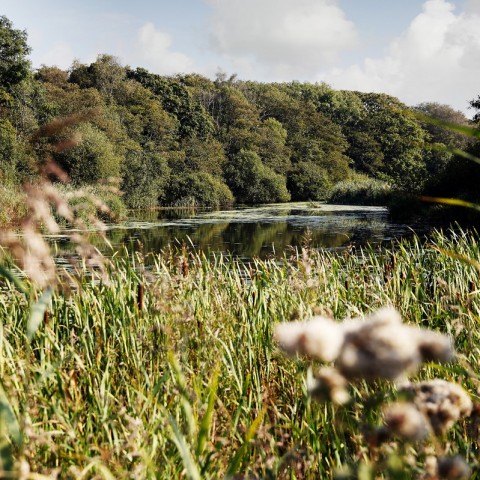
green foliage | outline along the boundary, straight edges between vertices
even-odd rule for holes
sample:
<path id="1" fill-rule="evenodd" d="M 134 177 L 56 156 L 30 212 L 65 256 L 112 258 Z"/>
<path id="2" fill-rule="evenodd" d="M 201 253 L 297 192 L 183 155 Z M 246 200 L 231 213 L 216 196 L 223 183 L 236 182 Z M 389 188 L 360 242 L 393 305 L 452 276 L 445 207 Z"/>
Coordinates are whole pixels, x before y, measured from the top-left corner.
<path id="1" fill-rule="evenodd" d="M 70 176 L 73 182 L 77 184 L 91 184 L 103 179 L 114 177 L 119 177 L 121 169 L 121 159 L 115 152 L 114 147 L 108 138 L 106 134 L 90 123 L 83 123 L 72 135 L 79 135 L 79 143 L 72 148 L 61 153 L 56 156 L 57 160 Z"/>
<path id="2" fill-rule="evenodd" d="M 8 182 L 0 182 L 0 226 L 4 227 L 7 226 L 14 225 L 26 214 L 26 201 L 24 192 L 18 186 L 9 184 Z"/>
<path id="3" fill-rule="evenodd" d="M 12 22 L 5 16 L 0 16 L 0 87 L 9 90 L 27 77 L 30 71 L 30 64 L 26 57 L 30 52 L 30 48 L 27 44 L 27 35 L 26 31 L 17 30 L 13 28 Z"/>
<path id="4" fill-rule="evenodd" d="M 300 161 L 291 170 L 288 177 L 288 186 L 290 191 L 293 192 L 292 199 L 300 201 L 305 200 L 309 200 L 316 201 L 325 200 L 329 191 L 331 186 L 331 182 L 325 169 L 312 162 Z"/>
<path id="5" fill-rule="evenodd" d="M 147 208 L 153 208 L 159 206 L 159 199 L 165 196 L 165 189 L 170 177 L 170 169 L 164 156 L 153 152 L 144 151 L 142 152 L 131 152 L 127 157 L 125 162 L 126 168 L 122 176 L 123 180 L 122 189 L 125 193 L 124 200 L 125 204 L 130 208 L 136 209 Z"/>
<path id="6" fill-rule="evenodd" d="M 146 70 L 138 67 L 135 71 L 130 70 L 127 72 L 128 78 L 134 79 L 157 96 L 161 102 L 166 111 L 176 117 L 180 126 L 180 137 L 187 137 L 198 136 L 205 139 L 213 130 L 213 125 L 211 119 L 207 114 L 201 103 L 196 100 L 190 93 L 188 89 L 179 79 L 162 77 L 158 75 L 152 74 Z"/>
<path id="7" fill-rule="evenodd" d="M 231 162 L 225 167 L 225 176 L 226 180 L 237 200 L 242 203 L 261 203 L 282 202 L 290 200 L 290 195 L 286 187 L 284 177 L 277 174 L 271 169 L 262 164 L 260 157 L 255 152 L 243 150 L 233 157 Z"/>
<path id="8" fill-rule="evenodd" d="M 395 98 L 384 94 L 337 91 L 323 83 L 262 83 L 238 80 L 235 75 L 219 74 L 215 82 L 196 74 L 167 77 L 151 73 L 141 68 L 133 69 L 121 65 L 117 58 L 104 53 L 89 65 L 75 61 L 68 71 L 44 65 L 33 76 L 28 74 L 26 33 L 14 29 L 8 19 L 0 17 L 0 40 L 7 42 L 0 49 L 0 173 L 4 181 L 16 183 L 35 177 L 35 162 L 42 162 L 51 154 L 77 183 L 94 183 L 105 177 L 119 176 L 127 205 L 136 208 L 154 206 L 159 198 L 174 203 L 196 195 L 186 195 L 182 188 L 174 189 L 172 185 L 183 185 L 186 177 L 204 173 L 216 178 L 224 177 L 237 201 L 250 203 L 302 199 L 325 200 L 330 186 L 347 179 L 356 171 L 386 182 L 401 195 L 443 195 L 453 191 L 473 199 L 478 176 L 474 167 L 466 166 L 458 151 L 474 156 L 477 147 L 474 138 L 465 139 L 462 133 L 467 126 L 465 116 L 445 105 L 425 103 L 411 110 Z M 72 122 L 72 127 L 42 137 L 36 133 L 51 121 Z M 418 112 L 460 127 L 453 131 L 442 123 L 427 122 Z M 74 146 L 76 132 L 82 135 L 83 141 Z M 471 106 L 478 109 L 479 100 L 472 100 Z M 167 195 L 166 182 L 173 182 Z M 182 197 L 172 198 L 174 190 Z M 199 191 L 197 200 L 205 201 Z"/>
<path id="9" fill-rule="evenodd" d="M 177 176 L 171 179 L 165 193 L 164 201 L 167 205 L 171 205 L 191 207 L 204 207 L 217 209 L 221 207 L 230 206 L 233 202 L 233 195 L 229 188 L 218 178 L 204 172 L 197 173 L 189 173 Z"/>
<path id="10" fill-rule="evenodd" d="M 291 318 L 305 318 L 316 312 L 329 312 L 334 319 L 366 315 L 387 304 L 395 305 L 407 323 L 452 335 L 460 361 L 440 368 L 429 363 L 418 374 L 419 381 L 440 375 L 461 384 L 476 400 L 479 332 L 478 271 L 470 264 L 440 253 L 439 250 L 478 259 L 480 247 L 475 237 L 452 232 L 448 235 L 436 234 L 428 246 L 416 239 L 381 251 L 366 250 L 337 254 L 303 249 L 282 262 L 254 260 L 250 268 L 219 255 L 211 259 L 184 251 L 164 251 L 146 269 L 140 257 L 113 259 L 104 282 L 85 274 L 68 297 L 54 292 L 45 317 L 28 343 L 24 331 L 30 316 L 27 301 L 5 278 L 0 293 L 0 365 L 3 391 L 0 395 L 1 433 L 9 435 L 8 450 L 1 448 L 2 465 L 13 466 L 21 455 L 9 440 L 25 436 L 25 457 L 32 479 L 40 476 L 123 478 L 223 478 L 228 475 L 252 478 L 333 478 L 341 469 L 361 478 L 400 474 L 397 458 L 408 455 L 402 478 L 423 475 L 425 468 L 425 450 L 416 444 L 390 440 L 382 443 L 373 435 L 384 420 L 371 412 L 383 399 L 375 396 L 380 391 L 393 398 L 396 388 L 389 383 L 357 384 L 349 390 L 353 400 L 344 408 L 314 402 L 306 395 L 304 361 L 280 355 L 272 332 L 276 324 Z M 442 436 L 452 454 L 460 455 L 476 468 L 477 416 L 457 424 Z M 438 437 L 427 440 L 426 451 L 437 451 Z M 138 291 L 145 292 L 141 306 L 138 301 Z M 24 388 L 26 371 L 30 379 L 28 389 Z"/>
<path id="11" fill-rule="evenodd" d="M 382 181 L 359 175 L 349 180 L 340 182 L 334 185 L 331 190 L 327 199 L 328 203 L 354 205 L 379 205 L 384 206 L 388 205 L 391 198 L 392 193 L 390 185 Z"/>
<path id="12" fill-rule="evenodd" d="M 204 172 L 218 177 L 222 176 L 223 168 L 227 160 L 222 144 L 218 141 L 213 139 L 208 141 L 195 138 L 186 139 L 182 144 L 185 154 L 185 167 L 194 172 Z"/>

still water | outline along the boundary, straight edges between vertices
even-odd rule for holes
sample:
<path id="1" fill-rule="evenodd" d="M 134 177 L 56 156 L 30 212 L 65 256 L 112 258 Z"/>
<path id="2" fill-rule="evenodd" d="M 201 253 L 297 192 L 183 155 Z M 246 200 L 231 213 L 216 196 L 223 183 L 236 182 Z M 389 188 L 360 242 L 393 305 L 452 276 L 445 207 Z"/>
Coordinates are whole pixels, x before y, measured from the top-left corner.
<path id="1" fill-rule="evenodd" d="M 288 203 L 236 208 L 232 210 L 222 211 L 197 212 L 185 210 L 169 210 L 144 214 L 138 214 L 122 224 L 108 226 L 107 236 L 115 251 L 125 245 L 131 250 L 141 249 L 144 253 L 157 252 L 169 245 L 189 245 L 206 252 L 218 252 L 229 253 L 241 259 L 277 257 L 283 256 L 284 252 L 301 245 L 308 234 L 311 247 L 327 249 L 341 249 L 351 245 L 379 244 L 394 239 L 412 235 L 412 228 L 406 224 L 392 222 L 386 209 L 382 207 L 345 206 L 305 203 Z"/>

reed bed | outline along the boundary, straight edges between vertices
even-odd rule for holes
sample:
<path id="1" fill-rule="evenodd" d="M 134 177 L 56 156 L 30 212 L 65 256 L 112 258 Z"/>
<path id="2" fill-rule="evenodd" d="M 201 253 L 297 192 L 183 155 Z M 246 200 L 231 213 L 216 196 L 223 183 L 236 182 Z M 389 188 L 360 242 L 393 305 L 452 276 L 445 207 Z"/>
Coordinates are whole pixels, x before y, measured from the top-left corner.
<path id="1" fill-rule="evenodd" d="M 211 257 L 185 250 L 164 252 L 145 261 L 140 254 L 130 258 L 113 258 L 103 276 L 82 275 L 67 293 L 54 293 L 44 301 L 41 319 L 32 331 L 31 307 L 42 295 L 30 285 L 24 294 L 9 280 L 2 280 L 0 295 L 0 412 L 2 441 L 0 450 L 5 478 L 187 478 L 191 479 L 228 478 L 428 478 L 428 458 L 432 455 L 461 455 L 478 476 L 479 407 L 478 386 L 480 331 L 479 275 L 480 245 L 475 235 L 459 232 L 435 235 L 427 244 L 417 238 L 380 251 L 367 249 L 336 254 L 303 248 L 282 261 L 255 261 L 247 265 L 220 255 Z M 366 315 L 387 304 L 396 307 L 406 322 L 452 335 L 458 355 L 455 362 L 446 365 L 426 364 L 417 379 L 441 378 L 457 382 L 468 391 L 474 403 L 474 413 L 442 436 L 419 444 L 390 440 L 380 445 L 371 433 L 383 422 L 377 406 L 397 395 L 393 382 L 358 383 L 350 387 L 352 399 L 346 406 L 315 402 L 307 395 L 306 376 L 310 365 L 301 357 L 286 358 L 279 350 L 272 333 L 279 322 L 304 318 L 319 313 L 337 319 Z"/>

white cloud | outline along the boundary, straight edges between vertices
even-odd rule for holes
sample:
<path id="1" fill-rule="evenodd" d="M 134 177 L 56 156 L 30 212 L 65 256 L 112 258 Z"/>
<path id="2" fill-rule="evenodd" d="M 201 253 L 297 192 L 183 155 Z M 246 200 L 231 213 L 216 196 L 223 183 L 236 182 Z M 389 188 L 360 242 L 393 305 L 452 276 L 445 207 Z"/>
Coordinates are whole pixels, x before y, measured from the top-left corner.
<path id="1" fill-rule="evenodd" d="M 459 14 L 454 13 L 454 6 L 445 0 L 428 0 L 423 5 L 423 10 L 411 23 L 406 31 L 391 43 L 385 57 L 376 59 L 368 58 L 360 65 L 354 65 L 344 69 L 332 69 L 328 74 L 319 74 L 318 79 L 325 80 L 335 88 L 383 92 L 397 96 L 408 104 L 415 104 L 425 101 L 436 101 L 449 104 L 456 108 L 466 112 L 467 102 L 479 94 L 478 79 L 480 75 L 480 11 L 470 8 Z"/>
<path id="2" fill-rule="evenodd" d="M 133 63 L 138 64 L 155 72 L 161 74 L 168 74 L 187 73 L 195 70 L 192 60 L 187 55 L 177 52 L 171 50 L 172 40 L 169 34 L 156 29 L 153 23 L 149 22 L 142 26 L 138 33 L 137 49 L 131 57 L 135 59 Z"/>
<path id="3" fill-rule="evenodd" d="M 357 45 L 357 34 L 353 23 L 346 18 L 344 13 L 337 5 L 337 0 L 260 0 L 209 0 L 213 11 L 211 22 L 211 37 L 212 47 L 235 65 L 247 70 L 256 71 L 255 78 L 259 77 L 259 72 L 268 77 L 279 80 L 294 77 L 307 76 L 325 64 L 330 64 L 345 50 Z"/>

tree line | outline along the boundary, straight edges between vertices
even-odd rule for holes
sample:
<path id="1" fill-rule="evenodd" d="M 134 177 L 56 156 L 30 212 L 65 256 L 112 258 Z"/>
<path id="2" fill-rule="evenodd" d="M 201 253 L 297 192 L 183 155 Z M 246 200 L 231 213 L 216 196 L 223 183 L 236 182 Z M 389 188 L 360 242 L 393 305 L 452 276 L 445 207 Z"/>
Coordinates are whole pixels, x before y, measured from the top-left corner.
<path id="1" fill-rule="evenodd" d="M 214 81 L 194 73 L 163 77 L 143 69 L 124 66 L 112 55 L 101 55 L 89 65 L 75 61 L 68 70 L 46 65 L 34 71 L 26 58 L 29 52 L 26 32 L 15 29 L 7 17 L 0 17 L 0 179 L 3 184 L 18 184 L 35 178 L 35 165 L 48 154 L 66 171 L 75 185 L 94 184 L 112 176 L 119 179 L 125 205 L 130 208 L 147 208 L 165 205 L 218 207 L 238 203 L 259 203 L 327 199 L 336 183 L 350 179 L 354 184 L 371 180 L 388 185 L 394 191 L 411 195 L 425 194 L 452 195 L 478 200 L 477 185 L 480 178 L 479 166 L 456 154 L 459 150 L 478 155 L 479 143 L 440 124 L 424 120 L 421 113 L 458 125 L 479 125 L 480 97 L 470 103 L 476 111 L 473 122 L 447 105 L 427 102 L 411 109 L 394 97 L 384 94 L 337 90 L 323 83 L 264 83 L 240 80 L 219 73 Z M 64 118 L 63 128 L 42 136 L 42 127 Z"/>

